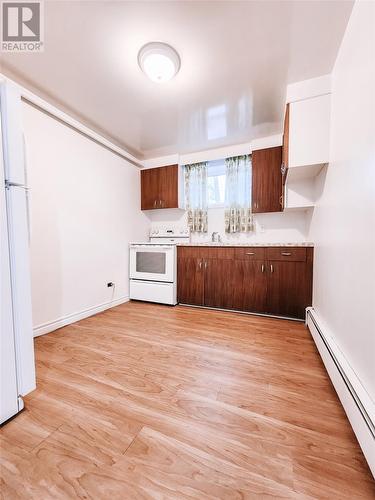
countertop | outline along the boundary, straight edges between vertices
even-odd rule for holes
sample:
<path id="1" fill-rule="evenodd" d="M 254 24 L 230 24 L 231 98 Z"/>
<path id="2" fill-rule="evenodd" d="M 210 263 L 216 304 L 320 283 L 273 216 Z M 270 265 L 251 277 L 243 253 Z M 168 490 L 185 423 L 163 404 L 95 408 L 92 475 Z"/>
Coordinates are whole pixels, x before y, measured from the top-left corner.
<path id="1" fill-rule="evenodd" d="M 314 247 L 314 243 L 310 242 L 274 242 L 270 243 L 264 242 L 260 242 L 244 243 L 240 242 L 236 243 L 226 242 L 190 242 L 188 243 L 178 243 L 177 246 L 204 247 Z"/>

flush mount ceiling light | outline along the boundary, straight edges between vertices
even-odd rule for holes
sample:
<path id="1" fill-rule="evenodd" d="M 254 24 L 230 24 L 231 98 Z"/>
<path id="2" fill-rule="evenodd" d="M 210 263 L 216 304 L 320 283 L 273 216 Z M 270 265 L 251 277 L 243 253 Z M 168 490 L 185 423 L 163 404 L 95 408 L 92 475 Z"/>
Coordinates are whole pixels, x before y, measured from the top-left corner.
<path id="1" fill-rule="evenodd" d="M 138 53 L 138 63 L 143 72 L 153 81 L 159 83 L 165 82 L 171 80 L 176 75 L 180 68 L 181 61 L 179 56 L 175 49 L 169 45 L 161 42 L 151 42 L 143 46 Z"/>

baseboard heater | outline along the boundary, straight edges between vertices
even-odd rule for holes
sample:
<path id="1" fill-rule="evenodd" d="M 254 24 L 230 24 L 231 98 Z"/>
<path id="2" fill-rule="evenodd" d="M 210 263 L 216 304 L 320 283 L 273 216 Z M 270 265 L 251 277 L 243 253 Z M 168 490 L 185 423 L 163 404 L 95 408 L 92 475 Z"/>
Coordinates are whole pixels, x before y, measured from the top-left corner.
<path id="1" fill-rule="evenodd" d="M 308 308 L 306 312 L 306 323 L 313 338 L 329 375 L 360 445 L 372 472 L 375 476 L 375 413 L 374 404 L 369 395 L 365 390 L 355 373 L 331 337 L 326 332 L 322 322 L 313 308 Z"/>

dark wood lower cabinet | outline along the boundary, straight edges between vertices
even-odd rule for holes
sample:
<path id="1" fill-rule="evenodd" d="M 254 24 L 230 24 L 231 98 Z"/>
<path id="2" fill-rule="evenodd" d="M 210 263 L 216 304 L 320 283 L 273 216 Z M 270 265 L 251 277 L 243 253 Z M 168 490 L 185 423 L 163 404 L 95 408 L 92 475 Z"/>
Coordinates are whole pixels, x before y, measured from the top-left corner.
<path id="1" fill-rule="evenodd" d="M 233 293 L 234 297 L 233 304 L 233 309 L 235 309 L 252 312 L 265 313 L 267 310 L 267 282 L 266 267 L 263 261 L 255 261 L 236 260 L 235 263 L 234 282 Z"/>
<path id="2" fill-rule="evenodd" d="M 180 247 L 178 251 L 178 302 L 194 305 L 203 305 L 211 307 L 277 315 L 302 319 L 305 317 L 305 308 L 312 304 L 312 271 L 313 249 L 304 247 L 290 247 L 254 248 L 246 247 L 246 251 L 229 248 L 222 249 L 205 247 Z"/>
<path id="3" fill-rule="evenodd" d="M 204 305 L 211 307 L 230 309 L 234 307 L 233 301 L 234 291 L 234 283 L 235 261 L 227 259 L 206 259 L 204 262 L 205 273 L 204 292 Z"/>
<path id="4" fill-rule="evenodd" d="M 312 304 L 312 274 L 307 264 L 303 262 L 290 262 L 270 261 L 269 268 L 270 277 L 268 281 L 267 294 L 267 301 L 269 311 L 276 315 L 294 317 L 303 319 L 305 316 L 305 308 Z"/>
<path id="5" fill-rule="evenodd" d="M 180 302 L 193 305 L 204 305 L 204 272 L 202 259 L 191 257 L 185 258 L 178 258 L 177 274 L 178 278 L 177 290 L 179 303 Z"/>

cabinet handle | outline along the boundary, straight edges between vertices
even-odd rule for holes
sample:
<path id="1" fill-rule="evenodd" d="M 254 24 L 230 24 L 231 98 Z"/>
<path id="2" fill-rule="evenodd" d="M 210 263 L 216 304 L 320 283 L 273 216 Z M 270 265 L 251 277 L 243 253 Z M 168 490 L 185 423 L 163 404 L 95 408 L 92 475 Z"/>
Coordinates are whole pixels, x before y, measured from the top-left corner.
<path id="1" fill-rule="evenodd" d="M 155 200 L 154 203 L 154 208 L 155 208 L 157 204 L 157 200 Z"/>
<path id="2" fill-rule="evenodd" d="M 290 252 L 282 252 L 281 255 L 286 256 L 290 256 L 293 254 Z"/>
<path id="3" fill-rule="evenodd" d="M 270 268 L 271 273 L 275 272 L 274 271 L 273 265 L 271 263 Z"/>
<path id="4" fill-rule="evenodd" d="M 206 260 L 204 263 L 204 267 L 206 270 L 208 266 L 208 262 Z"/>
<path id="5" fill-rule="evenodd" d="M 264 273 L 265 267 L 263 263 L 261 266 L 261 272 Z"/>
<path id="6" fill-rule="evenodd" d="M 253 252 L 246 252 L 246 255 L 255 255 L 255 253 Z"/>
<path id="7" fill-rule="evenodd" d="M 199 269 L 203 268 L 202 267 L 202 261 L 199 261 Z"/>

